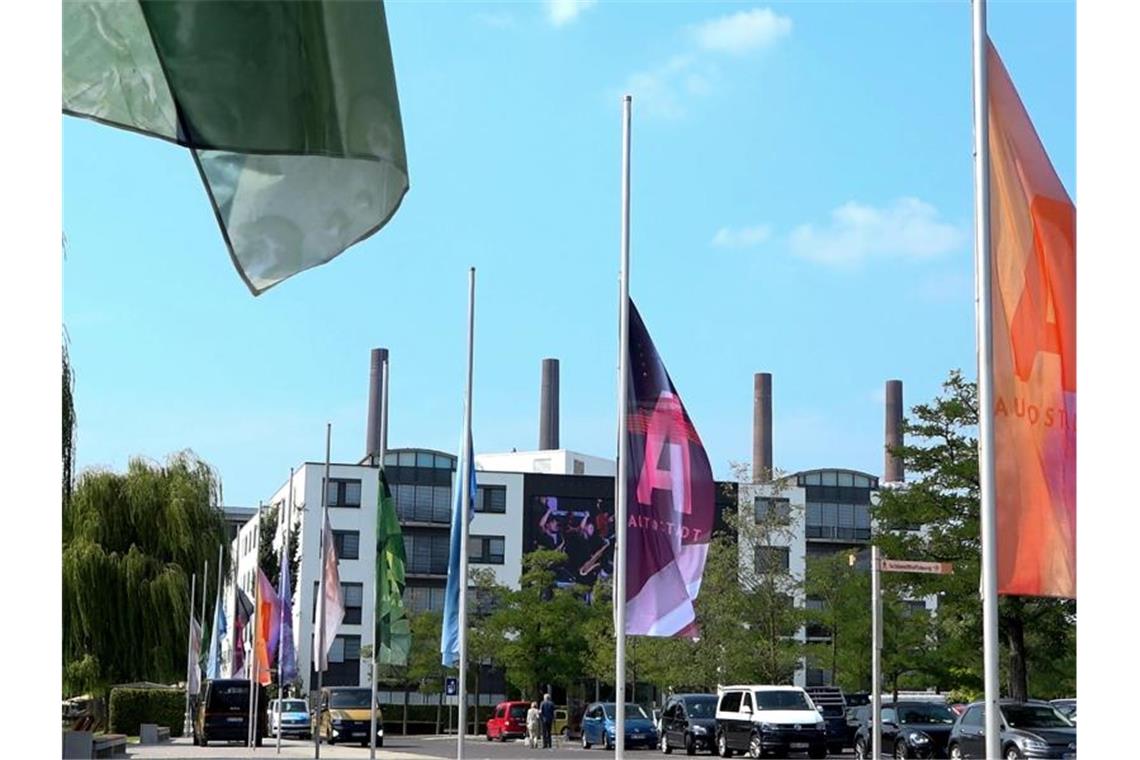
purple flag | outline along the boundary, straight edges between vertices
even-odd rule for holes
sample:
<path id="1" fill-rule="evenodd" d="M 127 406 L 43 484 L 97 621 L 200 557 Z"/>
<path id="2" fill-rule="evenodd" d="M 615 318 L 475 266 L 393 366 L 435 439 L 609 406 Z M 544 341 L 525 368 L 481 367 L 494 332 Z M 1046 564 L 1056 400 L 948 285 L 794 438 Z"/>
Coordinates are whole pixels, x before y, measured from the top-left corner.
<path id="1" fill-rule="evenodd" d="M 699 591 L 714 521 L 715 487 L 707 454 L 632 300 L 629 304 L 629 338 L 627 415 L 628 443 L 625 472 L 627 493 L 626 633 L 635 635 L 696 637 L 698 633 L 693 603 Z"/>

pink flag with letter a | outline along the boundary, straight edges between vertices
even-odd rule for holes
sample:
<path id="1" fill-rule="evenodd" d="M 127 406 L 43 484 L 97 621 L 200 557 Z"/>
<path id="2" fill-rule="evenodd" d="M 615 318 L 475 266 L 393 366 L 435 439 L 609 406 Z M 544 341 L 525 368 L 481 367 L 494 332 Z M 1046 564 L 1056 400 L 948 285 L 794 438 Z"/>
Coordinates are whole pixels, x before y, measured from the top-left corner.
<path id="1" fill-rule="evenodd" d="M 629 339 L 627 416 L 628 442 L 625 472 L 627 496 L 626 633 L 635 635 L 696 637 L 698 633 L 693 603 L 699 592 L 714 521 L 715 486 L 706 452 L 632 300 L 629 305 Z"/>

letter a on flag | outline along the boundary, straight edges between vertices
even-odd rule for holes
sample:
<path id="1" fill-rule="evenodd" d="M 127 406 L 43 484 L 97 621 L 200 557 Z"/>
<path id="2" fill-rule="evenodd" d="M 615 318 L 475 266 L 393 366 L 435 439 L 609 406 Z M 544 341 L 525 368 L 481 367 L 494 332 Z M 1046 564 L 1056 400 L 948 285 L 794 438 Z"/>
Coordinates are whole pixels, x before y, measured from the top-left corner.
<path id="1" fill-rule="evenodd" d="M 1076 598 L 1076 281 L 1075 208 L 1057 175 L 993 43 L 988 44 L 990 214 L 993 347 L 994 428 L 995 439 L 998 589 L 1001 594 Z"/>
<path id="2" fill-rule="evenodd" d="M 628 447 L 625 470 L 629 509 L 627 526 L 616 526 L 627 531 L 626 632 L 634 635 L 694 637 L 698 634 L 693 603 L 699 592 L 714 520 L 715 487 L 708 458 L 699 437 L 631 299 L 629 306 L 629 376 L 627 406 Z"/>

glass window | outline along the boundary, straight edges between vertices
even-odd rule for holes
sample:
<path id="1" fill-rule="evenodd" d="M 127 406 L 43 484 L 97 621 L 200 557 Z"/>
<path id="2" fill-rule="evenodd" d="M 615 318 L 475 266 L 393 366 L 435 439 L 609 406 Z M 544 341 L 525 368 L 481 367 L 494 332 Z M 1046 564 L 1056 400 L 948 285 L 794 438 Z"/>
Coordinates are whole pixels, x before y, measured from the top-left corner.
<path id="1" fill-rule="evenodd" d="M 822 473 L 821 482 L 822 486 L 837 486 L 838 482 L 837 473 L 834 471 L 826 471 Z"/>
<path id="2" fill-rule="evenodd" d="M 872 486 L 869 478 L 859 475 L 855 475 L 853 479 L 854 480 L 853 485 L 858 488 L 871 488 Z"/>
<path id="3" fill-rule="evenodd" d="M 434 454 L 423 452 L 416 452 L 416 467 L 434 468 Z"/>
<path id="4" fill-rule="evenodd" d="M 826 503 L 821 505 L 822 509 L 822 517 L 821 524 L 829 526 L 834 526 L 838 524 L 838 505 L 834 503 Z"/>
<path id="5" fill-rule="evenodd" d="M 871 528 L 871 519 L 868 505 L 855 505 L 854 510 L 855 524 L 856 528 L 867 529 Z"/>
<path id="6" fill-rule="evenodd" d="M 752 701 L 750 693 L 745 693 L 743 696 L 740 709 L 743 711 L 745 708 L 752 709 Z"/>
<path id="7" fill-rule="evenodd" d="M 344 636 L 344 660 L 360 660 L 360 644 L 361 638 L 358 636 Z"/>
<path id="8" fill-rule="evenodd" d="M 758 711 L 771 710 L 809 710 L 813 709 L 804 692 L 797 689 L 775 689 L 775 690 L 756 691 L 756 706 Z"/>
<path id="9" fill-rule="evenodd" d="M 722 696 L 720 706 L 720 711 L 733 712 L 737 712 L 740 706 L 743 692 L 727 692 Z"/>
<path id="10" fill-rule="evenodd" d="M 808 525 L 819 525 L 822 521 L 822 509 L 820 504 L 816 503 L 808 503 L 806 506 L 806 519 Z"/>
<path id="11" fill-rule="evenodd" d="M 411 467 L 415 466 L 416 461 L 415 452 L 400 452 L 398 458 L 398 464 L 401 466 Z"/>
<path id="12" fill-rule="evenodd" d="M 345 607 L 345 613 L 343 621 L 346 624 L 360 624 L 362 620 L 363 588 L 361 583 L 342 583 L 341 585 Z"/>
<path id="13" fill-rule="evenodd" d="M 386 453 L 385 455 L 383 464 L 386 466 L 391 465 L 398 465 L 398 454 L 394 452 Z"/>
<path id="14" fill-rule="evenodd" d="M 814 472 L 807 475 L 805 479 L 805 485 L 821 485 L 821 478 L 820 473 Z"/>
<path id="15" fill-rule="evenodd" d="M 476 512 L 499 513 L 505 513 L 506 509 L 506 487 L 495 485 L 478 485 L 476 494 L 475 507 Z"/>
<path id="16" fill-rule="evenodd" d="M 359 559 L 359 531 L 338 531 L 334 530 L 333 533 L 337 554 L 338 560 Z"/>
<path id="17" fill-rule="evenodd" d="M 763 525 L 786 524 L 790 519 L 790 501 L 786 498 L 756 497 L 754 501 L 755 519 L 756 524 Z"/>
<path id="18" fill-rule="evenodd" d="M 847 486 L 849 487 L 854 485 L 854 478 L 852 473 L 838 473 L 838 486 Z"/>
<path id="19" fill-rule="evenodd" d="M 838 511 L 838 526 L 848 528 L 854 527 L 854 506 L 849 504 L 842 504 L 837 505 Z"/>
<path id="20" fill-rule="evenodd" d="M 500 536 L 469 536 L 469 561 L 484 564 L 503 564 L 504 560 L 505 538 Z"/>
<path id="21" fill-rule="evenodd" d="M 983 710 L 981 706 L 975 706 L 967 709 L 966 713 L 961 718 L 962 724 L 966 726 L 979 726 L 983 725 L 984 719 Z"/>
<path id="22" fill-rule="evenodd" d="M 755 571 L 762 573 L 776 573 L 789 570 L 789 547 L 759 546 L 756 548 L 755 563 Z"/>
<path id="23" fill-rule="evenodd" d="M 337 636 L 332 643 L 328 656 L 329 663 L 340 663 L 344 662 L 345 656 L 345 642 L 343 636 Z M 251 697 L 251 702 L 253 701 Z"/>
<path id="24" fill-rule="evenodd" d="M 452 457 L 444 455 L 435 455 L 434 460 L 434 466 L 437 468 L 450 470 L 455 468 L 455 461 Z"/>

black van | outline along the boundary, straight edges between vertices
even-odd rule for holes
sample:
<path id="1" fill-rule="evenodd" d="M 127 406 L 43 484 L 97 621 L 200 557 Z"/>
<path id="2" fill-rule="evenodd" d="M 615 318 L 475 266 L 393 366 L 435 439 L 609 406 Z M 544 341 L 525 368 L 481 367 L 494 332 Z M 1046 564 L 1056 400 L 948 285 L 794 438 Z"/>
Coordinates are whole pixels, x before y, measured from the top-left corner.
<path id="1" fill-rule="evenodd" d="M 245 743 L 249 740 L 250 681 L 246 679 L 216 679 L 206 681 L 197 703 L 193 728 L 193 738 L 195 745 L 206 747 L 210 741 L 239 741 Z M 267 691 L 259 687 L 256 709 L 257 723 L 255 746 L 261 746 L 267 727 Z"/>

